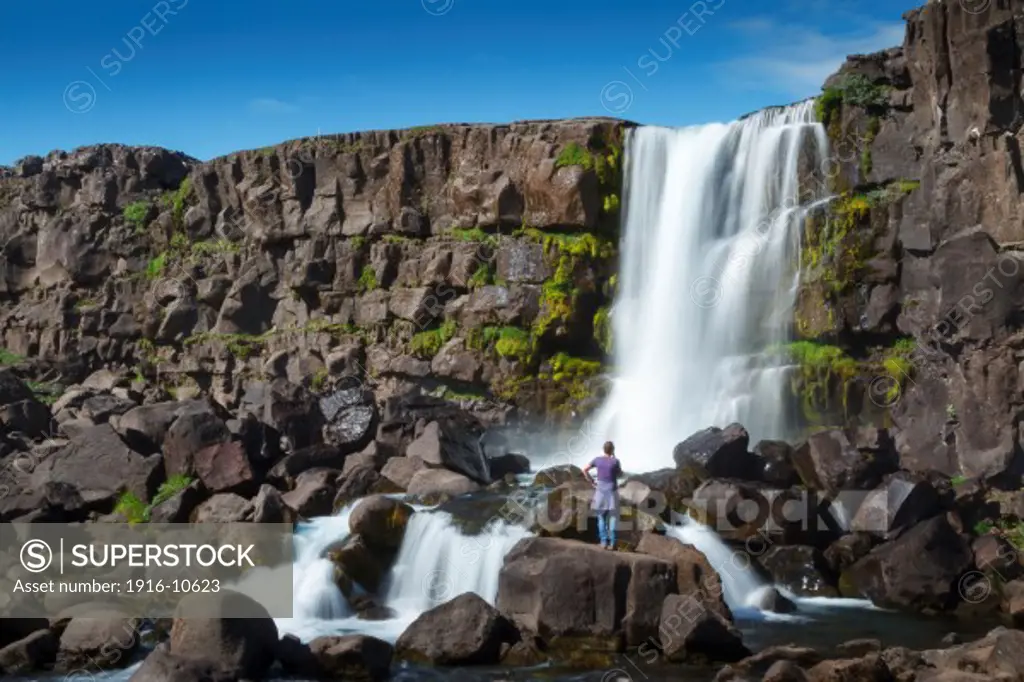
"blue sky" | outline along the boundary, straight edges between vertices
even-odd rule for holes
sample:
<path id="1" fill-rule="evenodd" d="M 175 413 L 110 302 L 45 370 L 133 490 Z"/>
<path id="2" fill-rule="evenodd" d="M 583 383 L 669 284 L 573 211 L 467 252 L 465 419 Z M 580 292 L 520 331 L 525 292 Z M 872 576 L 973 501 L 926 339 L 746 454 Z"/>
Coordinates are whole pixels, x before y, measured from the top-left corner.
<path id="1" fill-rule="evenodd" d="M 767 105 L 786 103 L 816 94 L 823 79 L 850 53 L 868 52 L 901 43 L 904 31 L 902 13 L 922 3 L 902 0 L 683 0 L 360 0 L 105 0 L 98 2 L 63 0 L 0 3 L 0 42 L 9 61 L 0 78 L 0 165 L 25 156 L 101 142 L 159 145 L 203 159 L 310 135 L 452 122 L 489 122 L 611 114 L 643 123 L 676 126 L 732 119 Z"/>

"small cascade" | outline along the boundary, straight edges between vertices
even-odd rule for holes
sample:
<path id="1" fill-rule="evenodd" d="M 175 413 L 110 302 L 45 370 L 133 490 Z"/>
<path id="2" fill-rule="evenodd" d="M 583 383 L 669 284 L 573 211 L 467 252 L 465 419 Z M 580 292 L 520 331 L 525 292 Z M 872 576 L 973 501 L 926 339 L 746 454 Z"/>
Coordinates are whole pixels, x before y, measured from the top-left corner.
<path id="1" fill-rule="evenodd" d="M 292 619 L 276 619 L 280 631 L 304 638 L 332 632 L 335 628 L 330 623 L 353 616 L 346 600 L 334 582 L 334 564 L 323 556 L 329 547 L 344 540 L 350 534 L 349 517 L 354 507 L 354 503 L 344 508 L 335 516 L 319 517 L 297 526 L 294 534 L 295 552 L 295 561 L 293 569 L 293 606 Z"/>
<path id="2" fill-rule="evenodd" d="M 667 526 L 666 533 L 683 543 L 691 546 L 703 553 L 721 579 L 726 603 L 733 611 L 755 609 L 760 602 L 763 592 L 771 586 L 751 568 L 749 558 L 745 553 L 730 549 L 712 529 L 684 516 L 680 525 Z"/>
<path id="3" fill-rule="evenodd" d="M 411 518 L 390 576 L 385 604 L 403 617 L 415 616 L 464 592 L 474 592 L 493 604 L 497 596 L 499 572 L 506 554 L 520 540 L 531 535 L 525 528 L 496 520 L 475 537 L 461 533 L 451 515 L 445 512 L 420 512 Z"/>

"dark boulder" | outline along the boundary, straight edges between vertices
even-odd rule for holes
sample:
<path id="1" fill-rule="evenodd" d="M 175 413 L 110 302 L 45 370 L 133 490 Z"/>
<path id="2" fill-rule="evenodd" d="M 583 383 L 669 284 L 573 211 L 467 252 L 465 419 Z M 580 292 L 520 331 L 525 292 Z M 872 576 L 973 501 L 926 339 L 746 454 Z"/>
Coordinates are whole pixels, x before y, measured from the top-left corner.
<path id="1" fill-rule="evenodd" d="M 921 523 L 894 539 L 877 547 L 843 573 L 840 581 L 848 581 L 853 588 L 879 606 L 920 611 L 946 611 L 955 607 L 960 598 L 958 582 L 972 564 L 973 558 L 968 542 L 956 532 L 944 516 L 937 516 Z"/>
<path id="2" fill-rule="evenodd" d="M 838 597 L 837 579 L 821 551 L 815 547 L 794 545 L 789 546 L 775 545 L 757 559 L 760 564 L 772 577 L 774 584 L 782 587 L 799 596 L 816 597 Z"/>
<path id="3" fill-rule="evenodd" d="M 157 456 L 145 457 L 129 449 L 107 423 L 88 428 L 71 439 L 70 444 L 41 461 L 32 474 L 32 486 L 40 488 L 50 483 L 60 483 L 73 486 L 87 505 L 110 509 L 123 491 L 128 490 L 144 501 L 149 500 L 162 478 L 162 459 Z"/>
<path id="4" fill-rule="evenodd" d="M 446 419 L 428 423 L 419 437 L 408 446 L 405 453 L 408 458 L 417 457 L 429 466 L 446 468 L 452 471 L 457 472 L 482 485 L 489 484 L 492 480 L 488 461 L 478 443 L 482 433 L 477 424 L 470 423 L 465 420 Z"/>
<path id="5" fill-rule="evenodd" d="M 196 474 L 196 459 L 199 453 L 205 451 L 208 457 L 217 453 L 206 448 L 229 442 L 231 435 L 223 420 L 211 411 L 193 411 L 184 413 L 175 420 L 168 430 L 163 445 L 164 462 L 167 477 L 178 475 L 192 476 Z M 214 466 L 208 462 L 204 467 L 209 473 L 213 473 Z"/>
<path id="6" fill-rule="evenodd" d="M 336 391 L 319 399 L 320 410 L 324 418 L 324 440 L 335 446 L 344 454 L 356 452 L 363 449 L 372 441 L 376 431 L 378 414 L 372 393 L 361 388 L 349 388 Z"/>
<path id="7" fill-rule="evenodd" d="M 226 589 L 216 594 L 188 595 L 179 603 L 170 633 L 170 651 L 174 656 L 202 661 L 213 661 L 241 678 L 262 679 L 274 661 L 278 637 L 277 626 L 264 607 L 247 596 Z"/>
<path id="8" fill-rule="evenodd" d="M 659 643 L 664 654 L 670 662 L 734 662 L 749 656 L 751 652 L 743 644 L 741 634 L 730 621 L 713 611 L 697 606 L 691 597 L 682 595 L 669 595 L 662 603 L 659 626 Z"/>
<path id="9" fill-rule="evenodd" d="M 678 594 L 688 598 L 693 598 L 705 608 L 714 612 L 731 622 L 734 617 L 724 600 L 724 590 L 720 577 L 708 561 L 704 554 L 695 548 L 668 536 L 647 532 L 642 535 L 635 551 L 642 554 L 646 554 L 676 564 Z"/>
<path id="10" fill-rule="evenodd" d="M 131 663 L 131 657 L 139 645 L 139 629 L 141 621 L 116 612 L 99 610 L 80 617 L 72 618 L 61 635 L 55 668 L 64 672 L 87 669 L 123 668 Z"/>
<path id="11" fill-rule="evenodd" d="M 284 489 L 289 489 L 295 486 L 296 478 L 305 471 L 317 468 L 343 470 L 347 455 L 333 445 L 327 444 L 318 444 L 298 450 L 282 459 L 273 466 L 267 475 L 267 480 L 279 488 Z"/>
<path id="12" fill-rule="evenodd" d="M 201 482 L 194 481 L 170 497 L 151 508 L 149 522 L 154 523 L 187 523 L 193 511 L 208 498 L 209 494 Z"/>
<path id="13" fill-rule="evenodd" d="M 673 457 L 678 469 L 692 472 L 702 480 L 710 478 L 734 478 L 748 480 L 756 480 L 760 474 L 758 460 L 748 452 L 749 435 L 744 427 L 734 423 L 725 428 L 711 427 L 698 432 L 676 445 L 673 451 Z"/>
<path id="14" fill-rule="evenodd" d="M 489 458 L 489 466 L 491 477 L 495 480 L 501 480 L 507 475 L 517 475 L 526 474 L 530 472 L 531 467 L 529 458 L 524 455 L 518 454 L 511 453 Z"/>
<path id="15" fill-rule="evenodd" d="M 41 629 L 21 639 L 0 648 L 0 673 L 13 676 L 22 675 L 32 671 L 49 668 L 55 661 L 58 649 L 58 640 L 49 629 Z"/>
<path id="16" fill-rule="evenodd" d="M 877 488 L 885 474 L 896 472 L 897 465 L 894 451 L 882 447 L 878 449 L 867 443 L 861 448 L 855 447 L 845 432 L 835 429 L 814 433 L 793 452 L 793 463 L 802 480 L 808 488 L 835 494 L 845 490 L 867 490 Z"/>
<path id="17" fill-rule="evenodd" d="M 513 644 L 520 639 L 516 626 L 474 592 L 468 592 L 423 613 L 405 630 L 396 642 L 396 655 L 400 658 L 418 663 L 449 666 L 480 665 L 494 665 L 498 663 L 503 646 Z"/>
<path id="18" fill-rule="evenodd" d="M 357 504 L 349 517 L 349 526 L 352 533 L 361 536 L 372 546 L 395 550 L 400 547 L 408 523 L 413 513 L 412 507 L 398 500 L 380 495 L 365 498 Z"/>
<path id="19" fill-rule="evenodd" d="M 245 495 L 253 494 L 258 486 L 259 480 L 244 444 L 239 441 L 230 441 L 209 445 L 196 453 L 193 460 L 194 468 L 196 474 L 207 490 L 215 493 L 222 492 L 236 492 Z"/>
<path id="20" fill-rule="evenodd" d="M 753 453 L 758 458 L 760 465 L 760 480 L 770 485 L 780 488 L 787 489 L 799 483 L 799 477 L 792 463 L 793 457 L 793 449 L 791 445 L 783 441 L 763 440 L 754 445 Z"/>
<path id="21" fill-rule="evenodd" d="M 129 682 L 235 682 L 238 678 L 238 672 L 231 667 L 223 665 L 216 659 L 206 660 L 172 654 L 169 645 L 165 643 L 156 647 L 146 658 L 129 679 Z"/>
<path id="22" fill-rule="evenodd" d="M 388 679 L 394 648 L 385 641 L 365 635 L 347 635 L 345 636 L 327 636 L 319 637 L 310 642 L 309 647 L 312 657 L 316 662 L 316 678 L 323 679 L 374 681 Z"/>
<path id="23" fill-rule="evenodd" d="M 170 427 L 185 412 L 202 412 L 210 409 L 206 402 L 197 400 L 154 403 L 133 408 L 124 414 L 109 420 L 112 426 L 131 448 L 143 454 L 147 455 L 159 452 Z"/>
<path id="24" fill-rule="evenodd" d="M 850 530 L 856 532 L 867 532 L 883 538 L 889 537 L 896 532 L 914 525 L 941 512 L 939 496 L 934 486 L 929 482 L 906 472 L 899 472 L 890 476 L 864 499 L 850 523 Z"/>
<path id="25" fill-rule="evenodd" d="M 281 496 L 285 506 L 299 516 L 306 519 L 328 515 L 332 512 L 335 498 L 337 493 L 337 481 L 342 472 L 332 469 L 312 469 L 302 473 L 296 481 L 296 488 Z"/>
<path id="26" fill-rule="evenodd" d="M 555 538 L 528 538 L 517 543 L 507 555 L 499 577 L 497 608 L 504 615 L 544 640 L 549 650 L 556 655 L 569 656 L 579 647 L 606 652 L 621 651 L 623 646 L 638 646 L 649 638 L 657 636 L 661 607 L 666 597 L 677 589 L 676 566 L 672 563 L 640 554 L 606 551 L 595 545 Z"/>

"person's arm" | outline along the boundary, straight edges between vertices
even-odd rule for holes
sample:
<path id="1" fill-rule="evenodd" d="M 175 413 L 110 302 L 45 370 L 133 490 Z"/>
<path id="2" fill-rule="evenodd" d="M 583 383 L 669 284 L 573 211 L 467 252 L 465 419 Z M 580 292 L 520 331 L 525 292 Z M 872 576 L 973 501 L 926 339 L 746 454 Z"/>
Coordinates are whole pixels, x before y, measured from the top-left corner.
<path id="1" fill-rule="evenodd" d="M 595 486 L 597 485 L 590 475 L 589 471 L 595 467 L 595 462 L 591 461 L 582 471 L 584 476 L 590 485 Z"/>
<path id="2" fill-rule="evenodd" d="M 614 477 L 616 482 L 616 487 L 620 489 L 623 484 L 619 484 L 619 479 L 625 476 L 621 468 L 621 465 L 619 461 L 616 461 L 614 473 Z"/>

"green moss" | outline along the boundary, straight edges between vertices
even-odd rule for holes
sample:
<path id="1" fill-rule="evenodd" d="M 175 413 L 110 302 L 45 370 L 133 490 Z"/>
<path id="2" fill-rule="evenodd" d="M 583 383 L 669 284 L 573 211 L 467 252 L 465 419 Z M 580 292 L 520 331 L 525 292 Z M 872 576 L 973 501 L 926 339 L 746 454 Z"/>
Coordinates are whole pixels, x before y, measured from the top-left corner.
<path id="1" fill-rule="evenodd" d="M 410 242 L 410 238 L 403 235 L 389 234 L 382 238 L 385 243 L 394 244 L 404 244 Z"/>
<path id="2" fill-rule="evenodd" d="M 170 209 L 172 213 L 172 222 L 176 228 L 181 229 L 184 223 L 184 215 L 187 208 L 192 197 L 192 185 L 190 177 L 186 177 L 176 191 L 167 193 L 162 197 L 161 202 L 164 207 Z"/>
<path id="3" fill-rule="evenodd" d="M 30 381 L 25 383 L 33 393 L 35 398 L 40 402 L 47 405 L 53 405 L 63 392 L 63 388 L 59 385 L 45 382 L 38 382 Z"/>
<path id="4" fill-rule="evenodd" d="M 593 168 L 593 158 L 588 150 L 584 148 L 576 142 L 570 142 L 561 151 L 555 162 L 555 166 L 558 168 L 569 166 L 580 166 L 588 170 Z"/>
<path id="5" fill-rule="evenodd" d="M 357 283 L 358 289 L 362 292 L 367 292 L 378 288 L 378 282 L 375 270 L 371 265 L 367 264 L 363 268 Z"/>
<path id="6" fill-rule="evenodd" d="M 237 253 L 240 251 L 240 246 L 224 238 L 216 240 L 209 240 L 192 243 L 186 247 L 189 251 L 192 259 L 199 259 L 210 256 Z"/>
<path id="7" fill-rule="evenodd" d="M 364 247 L 367 242 L 366 238 L 362 236 L 354 236 L 349 239 L 349 242 L 354 250 L 359 251 Z"/>
<path id="8" fill-rule="evenodd" d="M 860 74 L 847 75 L 838 81 L 834 85 L 823 89 L 822 93 L 817 99 L 815 106 L 817 120 L 827 127 L 839 118 L 836 115 L 844 105 L 858 106 L 874 112 L 884 111 L 888 104 L 888 87 L 883 85 L 877 85 L 868 78 Z"/>
<path id="9" fill-rule="evenodd" d="M 620 206 L 620 201 L 618 195 L 614 194 L 610 194 L 604 197 L 603 210 L 607 213 L 613 213 L 617 212 Z"/>
<path id="10" fill-rule="evenodd" d="M 603 307 L 598 310 L 593 319 L 593 323 L 594 337 L 602 351 L 606 354 L 610 354 L 612 345 L 612 329 L 610 313 L 608 307 Z"/>
<path id="11" fill-rule="evenodd" d="M 191 477 L 183 474 L 177 474 L 168 478 L 159 488 L 150 505 L 150 509 L 157 506 L 171 498 L 190 485 L 195 480 Z"/>
<path id="12" fill-rule="evenodd" d="M 439 328 L 418 333 L 413 336 L 410 342 L 410 351 L 415 355 L 424 359 L 429 359 L 435 356 L 443 346 L 455 336 L 458 327 L 454 321 L 447 320 Z"/>
<path id="13" fill-rule="evenodd" d="M 467 283 L 469 289 L 474 289 L 494 283 L 494 273 L 490 263 L 481 263 L 476 270 Z"/>
<path id="14" fill-rule="evenodd" d="M 124 207 L 123 212 L 123 217 L 126 222 L 134 227 L 137 232 L 143 231 L 148 221 L 148 217 L 151 209 L 151 205 L 148 201 L 142 200 L 130 204 Z"/>
<path id="15" fill-rule="evenodd" d="M 321 369 L 314 374 L 310 381 L 310 386 L 313 391 L 319 392 L 324 388 L 329 377 L 329 374 L 326 369 Z"/>
<path id="16" fill-rule="evenodd" d="M 5 366 L 17 364 L 25 358 L 0 347 L 0 366 Z"/>
<path id="17" fill-rule="evenodd" d="M 154 280 L 160 278 L 164 273 L 167 266 L 168 259 L 168 255 L 165 251 L 149 261 L 145 271 L 145 276 L 147 279 Z"/>
<path id="18" fill-rule="evenodd" d="M 447 234 L 454 239 L 458 241 L 469 242 L 480 242 L 492 246 L 497 246 L 497 236 L 489 234 L 479 228 L 459 228 L 453 227 L 448 230 Z"/>
<path id="19" fill-rule="evenodd" d="M 516 327 L 503 327 L 498 330 L 495 350 L 502 357 L 518 360 L 525 360 L 529 358 L 533 349 L 533 343 L 529 332 Z"/>
<path id="20" fill-rule="evenodd" d="M 553 326 L 568 322 L 573 313 L 578 293 L 575 286 L 575 274 L 579 263 L 610 259 L 615 256 L 615 244 L 609 240 L 589 233 L 570 234 L 546 233 L 528 227 L 524 235 L 543 244 L 547 258 L 557 258 L 554 274 L 542 284 L 540 312 L 534 322 L 533 334 L 538 337 L 543 335 Z"/>
<path id="21" fill-rule="evenodd" d="M 787 354 L 798 367 L 798 371 L 793 378 L 792 386 L 793 392 L 803 398 L 805 416 L 812 422 L 820 419 L 820 409 L 830 408 L 831 397 L 837 393 L 841 396 L 844 410 L 846 406 L 846 385 L 861 371 L 857 361 L 850 357 L 839 347 L 808 341 L 797 341 L 776 349 Z"/>
<path id="22" fill-rule="evenodd" d="M 224 344 L 230 354 L 241 359 L 246 359 L 260 353 L 264 345 L 275 332 L 270 332 L 260 335 L 236 334 L 220 334 L 209 332 L 203 332 L 186 338 L 184 342 L 185 347 L 208 342 L 218 342 Z"/>
<path id="23" fill-rule="evenodd" d="M 132 492 L 125 492 L 119 498 L 114 508 L 114 513 L 119 514 L 125 518 L 129 524 L 145 523 L 149 521 L 150 513 L 150 508 Z"/>

